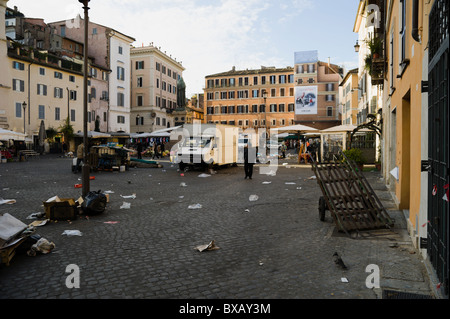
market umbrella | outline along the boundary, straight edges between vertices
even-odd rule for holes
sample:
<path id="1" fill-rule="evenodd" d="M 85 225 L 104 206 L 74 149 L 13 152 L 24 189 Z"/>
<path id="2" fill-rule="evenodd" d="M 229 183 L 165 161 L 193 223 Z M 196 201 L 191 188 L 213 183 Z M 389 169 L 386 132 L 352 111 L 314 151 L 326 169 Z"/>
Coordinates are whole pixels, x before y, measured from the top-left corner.
<path id="1" fill-rule="evenodd" d="M 0 128 L 0 140 L 7 141 L 12 139 L 17 140 L 25 140 L 26 134 L 15 132 L 13 131 Z"/>
<path id="2" fill-rule="evenodd" d="M 45 129 L 45 124 L 43 120 L 41 120 L 39 132 L 39 146 L 43 148 L 45 140 L 47 137 Z"/>
<path id="3" fill-rule="evenodd" d="M 332 132 L 350 132 L 357 128 L 357 126 L 350 124 L 342 124 L 344 125 L 339 125 L 320 131 L 325 133 L 327 132 L 331 133 Z M 362 129 L 358 131 L 360 131 L 367 132 L 372 130 L 366 129 Z"/>
<path id="4" fill-rule="evenodd" d="M 88 138 L 106 138 L 111 137 L 111 135 L 107 133 L 98 132 L 94 131 L 88 131 L 88 135 L 87 133 Z M 77 132 L 76 134 L 75 132 L 75 136 L 79 137 L 83 137 L 85 135 L 81 132 Z"/>
<path id="5" fill-rule="evenodd" d="M 296 133 L 301 134 L 299 133 L 317 132 L 318 130 L 316 129 L 305 125 L 297 124 L 298 125 L 294 125 L 276 128 L 271 129 L 271 131 L 277 131 L 277 133 Z"/>

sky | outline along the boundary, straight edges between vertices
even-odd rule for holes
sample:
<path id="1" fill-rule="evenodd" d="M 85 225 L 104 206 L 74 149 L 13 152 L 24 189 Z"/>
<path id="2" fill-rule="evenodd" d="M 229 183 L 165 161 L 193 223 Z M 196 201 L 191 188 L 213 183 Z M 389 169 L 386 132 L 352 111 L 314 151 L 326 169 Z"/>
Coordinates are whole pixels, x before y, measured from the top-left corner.
<path id="1" fill-rule="evenodd" d="M 237 70 L 258 69 L 262 66 L 273 66 L 280 68 L 294 65 L 294 52 L 317 50 L 321 61 L 337 64 L 349 70 L 358 66 L 358 60 L 354 48 L 358 36 L 353 30 L 359 0 L 173 0 L 169 1 L 153 0 L 91 0 L 89 4 L 89 16 L 91 21 L 107 26 L 136 39 L 134 46 L 148 45 L 152 42 L 164 52 L 181 62 L 184 68 L 183 77 L 186 84 L 186 94 L 188 98 L 197 93 L 202 93 L 205 86 L 205 76 L 231 70 L 234 65 Z M 82 4 L 75 0 L 8 0 L 8 7 L 12 8 L 16 5 L 26 17 L 43 18 L 47 23 L 75 18 L 77 14 L 83 15 Z"/>

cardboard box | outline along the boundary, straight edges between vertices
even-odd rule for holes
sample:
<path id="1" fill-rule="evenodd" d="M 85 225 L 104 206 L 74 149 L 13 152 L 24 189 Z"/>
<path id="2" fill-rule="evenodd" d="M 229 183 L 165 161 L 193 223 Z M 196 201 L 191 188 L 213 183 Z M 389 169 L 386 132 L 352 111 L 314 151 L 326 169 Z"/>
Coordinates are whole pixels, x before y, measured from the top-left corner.
<path id="1" fill-rule="evenodd" d="M 44 211 L 47 219 L 54 220 L 74 220 L 78 214 L 78 208 L 79 204 L 72 198 L 59 198 L 57 195 L 44 202 Z"/>

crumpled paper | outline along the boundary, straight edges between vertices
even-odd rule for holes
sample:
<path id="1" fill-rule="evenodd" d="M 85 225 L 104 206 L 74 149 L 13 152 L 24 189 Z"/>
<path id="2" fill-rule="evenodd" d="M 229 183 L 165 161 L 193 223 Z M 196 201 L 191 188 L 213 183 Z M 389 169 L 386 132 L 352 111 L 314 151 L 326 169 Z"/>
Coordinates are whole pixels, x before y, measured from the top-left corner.
<path id="1" fill-rule="evenodd" d="M 200 245 L 194 248 L 200 252 L 206 251 L 217 250 L 221 248 L 215 245 L 215 240 L 213 240 L 208 244 L 204 245 Z"/>
<path id="2" fill-rule="evenodd" d="M 49 242 L 48 240 L 44 238 L 40 238 L 36 243 L 32 245 L 30 250 L 27 253 L 28 256 L 35 256 L 37 252 L 44 253 L 42 254 L 47 254 L 51 252 L 55 247 L 55 245 L 53 242 Z"/>

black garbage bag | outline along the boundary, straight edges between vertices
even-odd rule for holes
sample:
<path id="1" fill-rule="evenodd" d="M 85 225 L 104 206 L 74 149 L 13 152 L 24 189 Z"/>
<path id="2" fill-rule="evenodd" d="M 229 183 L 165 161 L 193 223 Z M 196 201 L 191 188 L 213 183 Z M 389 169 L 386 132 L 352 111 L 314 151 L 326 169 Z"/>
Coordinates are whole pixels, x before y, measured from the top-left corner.
<path id="1" fill-rule="evenodd" d="M 107 199 L 105 194 L 103 194 L 100 189 L 99 191 L 94 192 L 94 191 L 89 192 L 83 199 L 82 208 L 83 212 L 91 214 L 99 214 L 103 213 L 106 208 Z"/>

